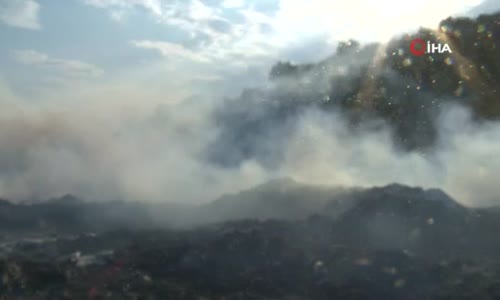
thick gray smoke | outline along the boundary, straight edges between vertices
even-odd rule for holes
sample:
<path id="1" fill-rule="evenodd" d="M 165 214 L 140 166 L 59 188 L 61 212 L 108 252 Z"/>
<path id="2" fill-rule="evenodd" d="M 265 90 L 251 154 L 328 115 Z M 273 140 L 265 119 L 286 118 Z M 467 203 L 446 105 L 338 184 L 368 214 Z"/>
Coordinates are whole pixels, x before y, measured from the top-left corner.
<path id="1" fill-rule="evenodd" d="M 246 125 L 240 128 L 232 128 L 242 122 L 220 121 L 226 110 L 249 109 L 249 105 L 233 100 L 230 107 L 221 102 L 193 99 L 177 104 L 161 105 L 152 110 L 114 109 L 97 110 L 89 103 L 89 109 L 62 109 L 42 107 L 33 108 L 3 89 L 0 116 L 0 197 L 21 201 L 41 200 L 70 193 L 91 200 L 122 200 L 185 202 L 197 203 L 209 201 L 222 194 L 241 190 L 277 177 L 289 177 L 308 183 L 347 186 L 368 186 L 389 184 L 395 182 L 426 187 L 442 188 L 463 203 L 476 206 L 497 204 L 500 188 L 494 175 L 500 173 L 500 161 L 494 158 L 500 151 L 500 123 L 479 124 L 472 121 L 467 110 L 456 106 L 441 106 L 438 119 L 438 142 L 434 148 L 425 152 L 400 151 L 392 141 L 391 128 L 382 121 L 368 120 L 362 129 L 353 130 L 340 112 L 326 111 L 309 106 L 294 111 L 291 118 L 279 107 L 274 111 L 267 109 L 273 105 L 255 106 L 244 115 Z"/>

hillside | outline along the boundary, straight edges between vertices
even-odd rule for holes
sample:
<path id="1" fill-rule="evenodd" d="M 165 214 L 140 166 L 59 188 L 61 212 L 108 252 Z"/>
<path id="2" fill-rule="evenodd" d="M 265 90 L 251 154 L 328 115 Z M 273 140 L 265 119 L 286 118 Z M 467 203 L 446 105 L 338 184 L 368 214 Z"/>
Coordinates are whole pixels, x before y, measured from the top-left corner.
<path id="1" fill-rule="evenodd" d="M 336 201 L 351 201 L 352 207 L 337 216 L 330 216 L 335 193 L 330 202 L 323 202 L 321 197 L 306 201 L 319 201 L 327 205 L 314 214 L 302 219 L 235 220 L 197 227 L 187 230 L 156 230 L 146 227 L 107 231 L 100 233 L 5 243 L 0 248 L 0 271 L 3 277 L 0 294 L 18 299 L 31 299 L 37 297 L 44 299 L 86 298 L 109 299 L 132 299 L 138 296 L 160 299 L 167 294 L 176 299 L 220 298 L 231 299 L 420 299 L 424 298 L 441 299 L 496 299 L 499 294 L 497 278 L 500 274 L 500 243 L 495 239 L 500 226 L 500 215 L 497 209 L 472 209 L 461 206 L 441 191 L 392 185 L 385 187 L 354 190 L 344 193 Z M 261 186 L 243 193 L 242 208 L 248 208 L 250 202 L 264 210 L 268 202 L 281 204 L 286 212 L 298 204 L 291 196 L 289 203 L 277 196 L 284 195 L 279 191 L 262 193 L 266 186 Z M 226 198 L 215 202 L 218 209 L 226 205 Z M 261 199 L 250 199 L 252 194 L 266 195 Z M 236 202 L 231 204 L 231 210 L 238 206 Z"/>

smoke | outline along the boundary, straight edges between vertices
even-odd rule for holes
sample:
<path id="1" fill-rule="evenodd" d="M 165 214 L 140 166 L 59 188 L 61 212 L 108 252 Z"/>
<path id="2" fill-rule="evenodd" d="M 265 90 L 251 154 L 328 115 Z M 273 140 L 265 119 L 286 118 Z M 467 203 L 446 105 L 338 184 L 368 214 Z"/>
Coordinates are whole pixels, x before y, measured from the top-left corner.
<path id="1" fill-rule="evenodd" d="M 39 200 L 70 193 L 91 200 L 113 200 L 120 199 L 144 201 L 205 201 L 226 189 L 225 185 L 231 179 L 235 189 L 256 183 L 253 178 L 262 178 L 258 167 L 249 162 L 234 170 L 222 170 L 210 167 L 200 156 L 205 146 L 218 131 L 210 123 L 208 108 L 201 105 L 173 104 L 161 106 L 152 111 L 138 110 L 136 114 L 93 110 L 73 110 L 55 111 L 47 109 L 31 109 L 20 112 L 0 115 L 0 193 L 2 197 L 17 200 Z"/>
<path id="2" fill-rule="evenodd" d="M 500 149 L 500 123 L 477 124 L 472 119 L 469 111 L 463 107 L 447 105 L 442 108 L 438 118 L 438 125 L 439 142 L 435 147 L 424 152 L 412 152 L 402 151 L 393 143 L 390 126 L 380 124 L 373 129 L 367 129 L 354 134 L 340 115 L 333 115 L 318 111 L 311 111 L 301 116 L 297 131 L 287 146 L 286 161 L 283 173 L 291 176 L 302 182 L 328 184 L 347 186 L 379 186 L 395 182 L 415 186 L 441 188 L 463 204 L 474 206 L 484 206 L 498 204 L 500 189 L 496 183 L 495 175 L 500 171 L 500 164 L 495 157 Z"/>
<path id="3" fill-rule="evenodd" d="M 442 104 L 436 110 L 437 143 L 426 151 L 402 151 L 393 141 L 393 128 L 385 122 L 374 118 L 365 120 L 361 127 L 353 128 L 341 111 L 302 103 L 319 96 L 332 85 L 340 93 L 350 93 L 354 79 L 362 70 L 360 64 L 340 66 L 336 60 L 324 71 L 336 76 L 336 82 L 319 81 L 314 70 L 301 79 L 308 88 L 298 88 L 294 80 L 279 83 L 267 90 L 248 90 L 240 98 L 224 101 L 210 101 L 199 97 L 174 104 L 157 105 L 154 109 L 146 109 L 140 104 L 124 107 L 112 100 L 106 109 L 97 109 L 95 100 L 77 108 L 62 109 L 55 107 L 29 105 L 4 87 L 0 91 L 0 196 L 17 201 L 36 201 L 71 193 L 95 201 L 116 200 L 179 202 L 199 203 L 209 201 L 225 193 L 231 193 L 280 177 L 289 177 L 305 183 L 345 186 L 364 186 L 383 185 L 395 182 L 416 186 L 441 188 L 464 204 L 477 206 L 497 204 L 500 188 L 494 175 L 500 173 L 500 162 L 494 158 L 500 151 L 500 123 L 474 122 L 466 108 Z M 366 58 L 372 57 L 373 48 L 368 48 Z M 113 93 L 106 93 L 106 97 L 113 97 Z"/>

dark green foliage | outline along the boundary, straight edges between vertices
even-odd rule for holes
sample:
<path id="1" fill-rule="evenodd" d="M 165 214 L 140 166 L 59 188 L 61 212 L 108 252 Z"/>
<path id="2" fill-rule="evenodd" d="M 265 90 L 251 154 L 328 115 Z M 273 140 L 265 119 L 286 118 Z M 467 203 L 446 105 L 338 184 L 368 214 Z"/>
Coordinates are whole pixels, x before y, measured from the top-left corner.
<path id="1" fill-rule="evenodd" d="M 449 103 L 457 103 L 470 107 L 478 119 L 494 120 L 500 118 L 500 13 L 490 15 L 483 15 L 474 20 L 466 18 L 449 18 L 441 22 L 439 31 L 424 29 L 413 35 L 393 39 L 386 45 L 369 45 L 362 47 L 355 41 L 340 42 L 334 55 L 316 64 L 298 65 L 287 62 L 280 62 L 271 69 L 270 78 L 274 81 L 287 83 L 279 85 L 264 97 L 269 101 L 281 103 L 283 108 L 297 103 L 313 105 L 325 105 L 339 108 L 356 123 L 375 117 L 380 117 L 393 126 L 396 143 L 406 149 L 413 150 L 432 146 L 436 139 L 436 117 L 443 105 Z M 454 52 L 416 57 L 409 52 L 410 40 L 418 38 L 435 43 L 448 43 Z"/>

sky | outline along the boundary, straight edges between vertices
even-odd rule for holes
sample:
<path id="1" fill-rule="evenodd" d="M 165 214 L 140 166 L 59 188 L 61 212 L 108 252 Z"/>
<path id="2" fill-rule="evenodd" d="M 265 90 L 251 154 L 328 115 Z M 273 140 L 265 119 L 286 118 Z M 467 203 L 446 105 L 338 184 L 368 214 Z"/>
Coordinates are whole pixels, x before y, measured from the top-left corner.
<path id="1" fill-rule="evenodd" d="M 366 43 L 386 40 L 395 34 L 415 30 L 420 26 L 435 27 L 442 18 L 480 8 L 481 0 L 434 0 L 406 1 L 384 0 L 380 1 L 362 0 L 336 1 L 306 0 L 0 0 L 0 88 L 30 104 L 53 103 L 60 105 L 72 105 L 90 100 L 132 102 L 139 100 L 154 103 L 159 101 L 176 102 L 208 91 L 213 95 L 237 95 L 243 88 L 262 85 L 270 67 L 276 60 L 290 60 L 298 62 L 314 61 L 325 57 L 334 51 L 336 42 L 353 38 Z"/>

